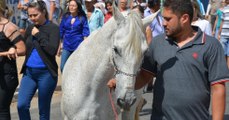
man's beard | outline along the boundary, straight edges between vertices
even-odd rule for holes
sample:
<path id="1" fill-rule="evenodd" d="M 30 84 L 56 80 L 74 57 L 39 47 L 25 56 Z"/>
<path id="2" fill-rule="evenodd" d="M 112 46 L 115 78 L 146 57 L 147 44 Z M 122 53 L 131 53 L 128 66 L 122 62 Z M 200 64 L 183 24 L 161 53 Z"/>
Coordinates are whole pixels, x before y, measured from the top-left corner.
<path id="1" fill-rule="evenodd" d="M 166 34 L 167 37 L 170 38 L 175 38 L 181 33 L 182 29 L 179 23 L 178 25 L 174 30 L 173 28 L 170 34 Z"/>

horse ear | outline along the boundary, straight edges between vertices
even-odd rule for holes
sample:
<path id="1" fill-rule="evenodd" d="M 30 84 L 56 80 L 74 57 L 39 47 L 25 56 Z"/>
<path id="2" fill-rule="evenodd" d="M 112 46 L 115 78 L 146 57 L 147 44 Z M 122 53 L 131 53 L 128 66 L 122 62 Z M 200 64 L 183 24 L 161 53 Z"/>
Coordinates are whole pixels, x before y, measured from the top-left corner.
<path id="1" fill-rule="evenodd" d="M 115 1 L 117 0 L 113 0 L 112 6 L 113 10 L 113 16 L 115 20 L 117 23 L 117 24 L 121 24 L 120 23 L 124 18 L 125 20 L 125 18 L 119 10 L 117 6 Z"/>
<path id="2" fill-rule="evenodd" d="M 152 21 L 156 18 L 157 14 L 161 11 L 159 9 L 158 11 L 150 15 L 143 19 L 142 20 L 144 28 L 146 29 L 147 26 L 152 23 Z"/>

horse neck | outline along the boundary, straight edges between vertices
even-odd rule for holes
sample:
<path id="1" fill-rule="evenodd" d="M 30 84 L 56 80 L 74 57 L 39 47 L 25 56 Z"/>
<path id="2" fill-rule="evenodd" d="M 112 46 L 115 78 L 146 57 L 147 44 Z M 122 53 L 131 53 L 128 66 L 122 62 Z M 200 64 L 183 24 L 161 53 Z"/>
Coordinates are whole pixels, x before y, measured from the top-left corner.
<path id="1" fill-rule="evenodd" d="M 92 41 L 90 42 L 93 47 L 95 44 L 99 46 L 100 46 L 101 49 L 107 49 L 112 48 L 112 46 L 113 42 L 111 38 L 117 26 L 114 19 L 112 17 L 102 28 L 94 32 L 97 32 L 95 33 L 93 32 L 92 34 L 94 35 L 90 36 Z M 103 53 L 102 51 L 101 53 Z"/>
<path id="2" fill-rule="evenodd" d="M 92 56 L 94 56 L 98 59 L 94 60 L 91 60 L 95 62 L 93 67 L 94 73 L 93 78 L 90 80 L 92 88 L 96 91 L 98 91 L 95 93 L 103 93 L 104 89 L 107 89 L 107 85 L 108 80 L 112 78 L 114 73 L 114 69 L 112 63 L 111 65 L 111 60 L 112 46 L 113 42 L 111 38 L 114 31 L 116 27 L 115 21 L 113 20 L 107 22 L 100 30 L 96 31 L 98 33 L 91 33 L 93 34 L 89 39 L 90 41 L 87 47 L 88 48 L 93 50 L 94 51 L 88 50 L 89 51 L 94 53 L 88 53 L 91 54 L 95 54 Z"/>

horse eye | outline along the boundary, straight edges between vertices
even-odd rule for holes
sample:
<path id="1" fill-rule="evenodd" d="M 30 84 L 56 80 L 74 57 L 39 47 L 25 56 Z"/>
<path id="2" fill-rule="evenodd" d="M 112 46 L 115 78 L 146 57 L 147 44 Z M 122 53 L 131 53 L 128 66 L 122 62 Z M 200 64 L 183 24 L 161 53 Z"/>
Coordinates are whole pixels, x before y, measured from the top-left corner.
<path id="1" fill-rule="evenodd" d="M 115 53 L 119 55 L 120 56 L 121 56 L 120 52 L 115 46 L 113 49 Z"/>
<path id="2" fill-rule="evenodd" d="M 115 53 L 118 53 L 118 49 L 115 47 L 113 48 Z"/>

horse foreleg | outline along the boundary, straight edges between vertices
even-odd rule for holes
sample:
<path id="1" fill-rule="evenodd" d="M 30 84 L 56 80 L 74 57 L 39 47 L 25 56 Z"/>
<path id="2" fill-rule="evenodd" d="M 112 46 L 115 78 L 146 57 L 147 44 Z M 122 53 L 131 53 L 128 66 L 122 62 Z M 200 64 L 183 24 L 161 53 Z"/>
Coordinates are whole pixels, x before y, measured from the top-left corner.
<path id="1" fill-rule="evenodd" d="M 134 120 L 139 120 L 139 114 L 142 109 L 142 107 L 146 104 L 146 100 L 142 97 L 143 89 L 144 88 L 134 91 L 136 92 L 137 100 L 135 104 L 136 104 L 134 114 Z"/>
<path id="2" fill-rule="evenodd" d="M 135 120 L 139 120 L 139 114 L 143 107 L 146 103 L 145 99 L 142 97 L 141 97 L 139 102 L 136 108 L 135 115 Z"/>

